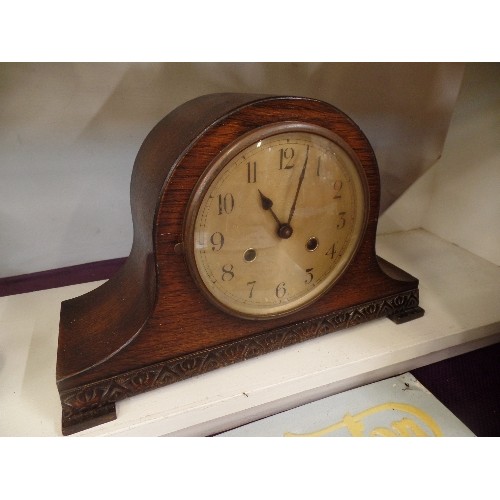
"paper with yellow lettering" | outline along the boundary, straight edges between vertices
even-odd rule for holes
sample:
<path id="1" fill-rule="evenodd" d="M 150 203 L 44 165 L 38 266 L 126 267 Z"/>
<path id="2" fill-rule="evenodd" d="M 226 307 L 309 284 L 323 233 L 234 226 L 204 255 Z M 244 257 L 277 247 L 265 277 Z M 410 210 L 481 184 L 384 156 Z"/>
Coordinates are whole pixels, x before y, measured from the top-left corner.
<path id="1" fill-rule="evenodd" d="M 221 434 L 219 436 L 274 436 L 297 437 L 430 437 L 451 436 L 473 436 L 472 432 L 409 373 L 371 384 L 310 403 L 278 414 Z"/>

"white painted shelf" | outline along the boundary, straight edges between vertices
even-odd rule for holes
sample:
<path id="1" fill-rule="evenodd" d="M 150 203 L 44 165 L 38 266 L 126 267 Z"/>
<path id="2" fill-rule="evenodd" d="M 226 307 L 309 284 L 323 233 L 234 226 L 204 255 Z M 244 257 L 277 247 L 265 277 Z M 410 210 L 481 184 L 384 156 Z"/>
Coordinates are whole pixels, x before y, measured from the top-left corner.
<path id="1" fill-rule="evenodd" d="M 414 369 L 418 367 L 500 341 L 500 267 L 420 229 L 378 236 L 376 253 L 420 279 L 421 306 L 427 311 L 423 318 L 401 325 L 382 319 L 297 345 L 137 396 L 117 403 L 117 420 L 80 433 L 75 436 L 109 436 L 210 435 L 292 407 Z M 60 436 L 60 406 L 55 381 L 55 371 L 60 301 L 88 292 L 103 282 L 90 283 L 0 298 L 0 436 Z"/>

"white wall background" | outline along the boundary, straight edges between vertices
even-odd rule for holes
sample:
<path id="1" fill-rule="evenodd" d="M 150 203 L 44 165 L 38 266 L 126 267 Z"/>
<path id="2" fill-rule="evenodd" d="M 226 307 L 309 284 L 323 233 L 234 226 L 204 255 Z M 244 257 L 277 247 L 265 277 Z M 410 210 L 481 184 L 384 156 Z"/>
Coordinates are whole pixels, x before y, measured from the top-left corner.
<path id="1" fill-rule="evenodd" d="M 389 208 L 380 219 L 379 232 L 387 233 L 421 227 L 432 233 L 465 249 L 495 264 L 500 266 L 500 64 L 469 64 L 466 69 L 462 86 L 452 118 L 442 157 Z"/>
<path id="2" fill-rule="evenodd" d="M 256 63 L 235 64 L 225 63 L 87 63 L 21 64 L 0 64 L 0 278 L 128 255 L 132 239 L 132 230 L 129 203 L 129 183 L 134 159 L 145 136 L 162 117 L 184 101 L 205 93 L 231 91 L 303 95 L 322 99 L 334 104 L 351 116 L 362 128 L 374 147 L 383 175 L 383 208 L 387 207 L 440 157 L 464 70 L 462 64 Z M 432 224 L 445 224 L 437 219 Z"/>

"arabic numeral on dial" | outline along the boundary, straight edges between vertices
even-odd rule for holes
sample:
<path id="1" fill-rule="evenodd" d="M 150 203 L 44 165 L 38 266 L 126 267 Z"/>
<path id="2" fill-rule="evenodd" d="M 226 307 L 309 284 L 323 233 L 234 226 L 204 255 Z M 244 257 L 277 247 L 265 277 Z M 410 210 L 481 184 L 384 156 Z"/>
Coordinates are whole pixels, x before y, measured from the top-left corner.
<path id="1" fill-rule="evenodd" d="M 218 214 L 221 215 L 225 214 L 229 214 L 233 211 L 235 204 L 234 198 L 232 194 L 230 193 L 226 193 L 225 195 L 219 194 L 218 197 Z"/>
<path id="2" fill-rule="evenodd" d="M 250 183 L 256 183 L 256 179 L 257 169 L 256 161 L 252 162 L 247 162 L 247 182 Z"/>
<path id="3" fill-rule="evenodd" d="M 231 264 L 225 264 L 222 268 L 223 273 L 222 274 L 222 281 L 231 281 L 234 277 L 234 271 L 233 273 L 234 266 Z"/>
<path id="4" fill-rule="evenodd" d="M 252 298 L 253 297 L 253 293 L 254 287 L 256 283 L 256 281 L 250 281 L 252 282 L 247 282 L 247 286 L 251 287 L 250 288 L 249 294 L 248 298 Z"/>
<path id="5" fill-rule="evenodd" d="M 346 223 L 346 220 L 344 216 L 346 215 L 346 212 L 339 212 L 340 221 L 339 222 L 337 225 L 337 229 L 341 229 L 345 227 Z"/>
<path id="6" fill-rule="evenodd" d="M 293 148 L 289 147 L 290 148 L 281 148 L 280 151 L 280 165 L 279 169 L 282 170 L 286 169 L 290 169 L 294 167 L 294 164 L 292 163 L 295 153 Z"/>
<path id="7" fill-rule="evenodd" d="M 314 268 L 309 268 L 305 270 L 308 275 L 307 279 L 305 280 L 305 284 L 309 284 L 313 281 L 314 277 L 312 272 Z"/>
<path id="8" fill-rule="evenodd" d="M 285 282 L 282 282 L 277 285 L 275 293 L 276 293 L 276 297 L 279 299 L 281 299 L 286 295 L 287 291 L 285 287 Z"/>
<path id="9" fill-rule="evenodd" d="M 330 259 L 333 259 L 335 254 L 337 253 L 335 247 L 335 242 L 328 250 L 325 254 L 326 256 L 330 256 Z"/>
<path id="10" fill-rule="evenodd" d="M 210 242 L 212 243 L 212 251 L 217 252 L 221 250 L 224 244 L 224 238 L 223 234 L 219 232 L 215 232 L 210 238 Z"/>

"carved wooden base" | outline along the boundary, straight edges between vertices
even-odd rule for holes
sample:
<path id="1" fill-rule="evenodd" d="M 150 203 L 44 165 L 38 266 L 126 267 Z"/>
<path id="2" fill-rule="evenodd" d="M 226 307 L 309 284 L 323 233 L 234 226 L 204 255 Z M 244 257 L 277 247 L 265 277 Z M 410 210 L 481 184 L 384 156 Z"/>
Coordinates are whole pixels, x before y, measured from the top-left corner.
<path id="1" fill-rule="evenodd" d="M 70 435 L 80 431 L 117 419 L 115 401 L 101 406 L 93 406 L 89 409 L 80 411 L 74 411 L 70 414 L 69 414 L 63 410 L 62 427 L 62 431 L 63 435 Z"/>
<path id="2" fill-rule="evenodd" d="M 397 323 L 409 321 L 423 315 L 424 311 L 418 306 L 419 300 L 418 289 L 408 291 L 365 303 L 293 325 L 275 329 L 237 341 L 229 342 L 213 348 L 199 351 L 183 356 L 171 359 L 66 391 L 61 392 L 63 434 L 67 435 L 116 419 L 115 402 L 134 395 L 163 386 L 225 366 L 346 328 L 377 318 L 388 317 Z"/>

